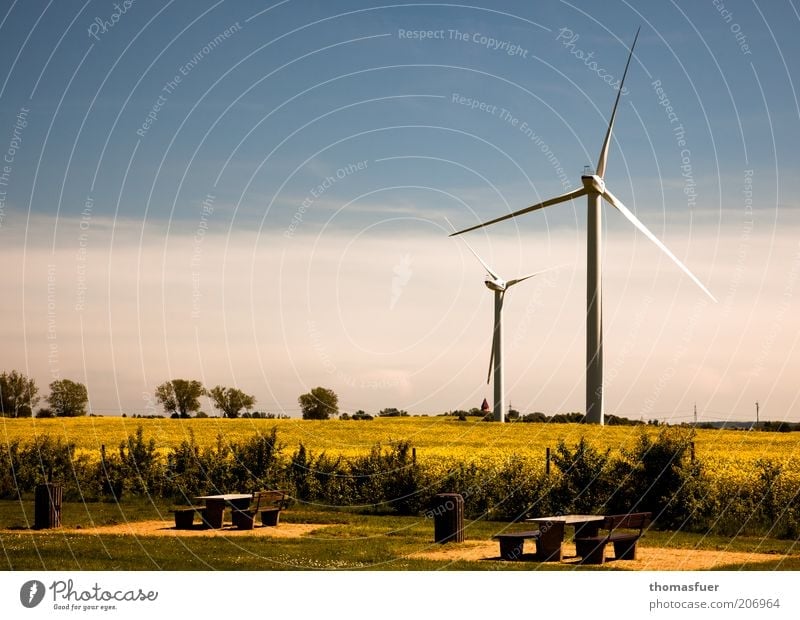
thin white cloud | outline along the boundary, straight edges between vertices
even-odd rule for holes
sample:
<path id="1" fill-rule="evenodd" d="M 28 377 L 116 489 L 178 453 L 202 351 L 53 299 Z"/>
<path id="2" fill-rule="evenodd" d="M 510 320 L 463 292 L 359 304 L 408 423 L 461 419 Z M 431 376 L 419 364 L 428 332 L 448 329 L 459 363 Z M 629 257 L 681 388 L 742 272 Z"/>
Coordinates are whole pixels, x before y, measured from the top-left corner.
<path id="1" fill-rule="evenodd" d="M 112 245 L 109 223 L 95 219 L 87 232 L 85 254 L 81 253 L 80 222 L 61 221 L 55 249 L 46 242 L 53 221 L 36 217 L 28 231 L 29 246 L 4 245 L 0 251 L 10 292 L 0 300 L 5 367 L 28 371 L 43 388 L 56 374 L 87 382 L 95 411 L 146 413 L 155 385 L 171 377 L 196 377 L 209 384 L 236 385 L 257 396 L 259 409 L 295 413 L 297 395 L 319 384 L 335 388 L 345 409 L 373 411 L 389 406 L 427 413 L 477 405 L 492 392 L 486 383 L 492 316 L 492 297 L 483 284 L 483 270 L 458 240 L 427 234 L 400 236 L 379 229 L 354 232 L 329 227 L 321 237 L 301 232 L 289 240 L 275 232 L 163 236 L 159 229 L 134 222 L 117 222 Z M 800 247 L 794 234 L 755 228 L 744 243 L 736 222 L 721 231 L 698 227 L 690 239 L 669 228 L 666 242 L 721 300 L 714 306 L 651 243 L 622 224 L 608 224 L 604 263 L 604 321 L 608 412 L 645 418 L 690 412 L 694 400 L 705 411 L 746 417 L 755 399 L 772 418 L 799 417 L 791 408 L 800 364 L 795 348 Z M 544 235 L 474 234 L 469 240 L 494 267 L 508 277 L 559 264 L 567 265 L 550 277 L 535 278 L 510 291 L 504 312 L 508 400 L 518 409 L 557 412 L 583 409 L 584 239 L 580 230 L 563 229 Z"/>

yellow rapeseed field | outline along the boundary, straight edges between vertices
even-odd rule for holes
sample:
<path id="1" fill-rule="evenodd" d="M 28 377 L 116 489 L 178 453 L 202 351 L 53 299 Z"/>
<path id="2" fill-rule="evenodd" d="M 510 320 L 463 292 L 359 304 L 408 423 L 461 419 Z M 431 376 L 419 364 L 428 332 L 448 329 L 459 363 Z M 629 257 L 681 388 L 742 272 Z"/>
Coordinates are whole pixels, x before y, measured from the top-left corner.
<path id="1" fill-rule="evenodd" d="M 512 455 L 544 459 L 546 448 L 554 449 L 561 439 L 572 447 L 583 437 L 596 448 L 609 448 L 615 453 L 633 445 L 640 430 L 635 427 L 602 427 L 573 424 L 497 424 L 475 421 L 461 422 L 449 417 L 386 418 L 369 421 L 330 421 L 228 419 L 216 418 L 180 420 L 168 419 L 140 419 L 113 417 L 38 419 L 18 419 L 0 418 L 0 442 L 5 445 L 16 440 L 28 442 L 38 435 L 49 435 L 75 443 L 80 452 L 98 454 L 103 444 L 109 452 L 115 450 L 121 442 L 141 425 L 146 439 L 153 438 L 163 452 L 193 435 L 200 446 L 213 445 L 220 437 L 225 441 L 240 441 L 259 431 L 268 432 L 275 426 L 285 453 L 290 454 L 302 443 L 311 451 L 348 456 L 366 453 L 374 444 L 407 439 L 416 447 L 418 458 L 426 460 L 447 457 L 467 461 L 480 458 L 506 458 Z M 719 430 L 696 430 L 696 456 L 711 468 L 727 472 L 726 477 L 747 478 L 752 470 L 747 466 L 765 458 L 800 473 L 800 433 L 774 433 Z M 659 428 L 647 427 L 645 432 L 655 435 Z"/>

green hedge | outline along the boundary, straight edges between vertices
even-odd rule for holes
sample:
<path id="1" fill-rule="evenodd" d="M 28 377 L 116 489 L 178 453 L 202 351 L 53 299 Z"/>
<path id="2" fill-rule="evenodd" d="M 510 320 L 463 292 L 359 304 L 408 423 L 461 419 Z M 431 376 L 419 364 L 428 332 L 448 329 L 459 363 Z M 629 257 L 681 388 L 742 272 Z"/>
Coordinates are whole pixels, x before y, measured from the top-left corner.
<path id="1" fill-rule="evenodd" d="M 632 448 L 616 456 L 593 447 L 583 439 L 574 447 L 561 442 L 554 451 L 549 475 L 534 459 L 512 456 L 506 459 L 415 461 L 412 443 L 405 441 L 375 446 L 366 454 L 348 458 L 310 451 L 302 444 L 289 456 L 275 429 L 265 434 L 260 432 L 241 442 L 227 442 L 221 434 L 213 446 L 200 448 L 192 435 L 165 455 L 157 452 L 155 441 L 144 437 L 141 427 L 110 453 L 97 460 L 76 452 L 74 445 L 46 436 L 25 444 L 16 441 L 0 447 L 0 497 L 17 497 L 45 481 L 62 482 L 67 500 L 119 500 L 131 495 L 167 498 L 179 502 L 203 494 L 285 487 L 297 501 L 319 505 L 359 507 L 376 512 L 424 513 L 436 493 L 455 492 L 463 494 L 468 517 L 517 521 L 528 515 L 580 513 L 611 514 L 632 511 L 652 511 L 657 527 L 733 535 L 744 533 L 796 538 L 800 530 L 800 500 L 796 472 L 788 472 L 768 459 L 757 462 L 755 475 L 739 483 L 708 474 L 701 461 L 689 459 L 692 431 L 666 426 L 655 439 L 642 431 Z"/>

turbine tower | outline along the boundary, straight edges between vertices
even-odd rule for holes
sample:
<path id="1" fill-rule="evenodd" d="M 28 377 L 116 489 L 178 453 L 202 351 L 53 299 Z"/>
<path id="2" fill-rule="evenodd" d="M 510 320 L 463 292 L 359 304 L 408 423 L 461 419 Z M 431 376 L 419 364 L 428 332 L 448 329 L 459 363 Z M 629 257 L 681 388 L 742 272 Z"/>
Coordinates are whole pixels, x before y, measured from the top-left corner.
<path id="1" fill-rule="evenodd" d="M 587 217 L 587 299 L 586 332 L 586 422 L 604 424 L 603 395 L 602 290 L 601 258 L 601 197 L 624 215 L 627 219 L 660 249 L 716 303 L 716 300 L 710 292 L 668 248 L 629 210 L 607 189 L 604 179 L 615 117 L 635 45 L 639 34 L 637 30 L 619 87 L 607 130 L 594 175 L 587 170 L 581 178 L 583 187 L 515 212 L 457 232 L 452 235 L 457 235 L 586 195 L 588 208 Z"/>
<path id="2" fill-rule="evenodd" d="M 494 294 L 494 307 L 493 336 L 487 380 L 488 385 L 493 375 L 494 379 L 493 417 L 496 422 L 505 422 L 504 393 L 504 385 L 502 361 L 502 343 L 503 339 L 502 326 L 502 312 L 505 294 L 509 288 L 523 281 L 550 270 L 550 269 L 539 271 L 520 278 L 505 281 L 477 254 L 464 239 L 464 243 L 488 273 L 484 283 Z"/>

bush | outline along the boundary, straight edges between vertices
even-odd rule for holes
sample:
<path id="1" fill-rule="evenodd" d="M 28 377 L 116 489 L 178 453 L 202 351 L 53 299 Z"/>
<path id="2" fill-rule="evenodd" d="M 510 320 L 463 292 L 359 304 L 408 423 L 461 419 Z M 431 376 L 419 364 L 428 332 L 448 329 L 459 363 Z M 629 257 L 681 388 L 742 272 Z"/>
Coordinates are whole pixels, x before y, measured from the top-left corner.
<path id="1" fill-rule="evenodd" d="M 168 483 L 168 493 L 177 499 L 185 501 L 192 496 L 200 495 L 206 489 L 207 483 L 205 472 L 201 464 L 199 447 L 196 442 L 193 431 L 189 428 L 189 438 L 184 440 L 176 447 L 170 450 L 167 457 L 166 476 Z"/>
<path id="2" fill-rule="evenodd" d="M 570 450 L 563 441 L 559 443 L 553 455 L 553 462 L 562 474 L 551 491 L 552 508 L 558 513 L 569 513 L 590 514 L 605 506 L 614 486 L 610 479 L 610 449 L 602 453 L 593 447 L 582 437 L 574 450 Z"/>
<path id="3" fill-rule="evenodd" d="M 161 464 L 156 449 L 155 439 L 145 440 L 143 436 L 143 429 L 139 425 L 134 435 L 129 435 L 119 446 L 119 471 L 125 484 L 122 488 L 126 487 L 135 494 L 144 495 L 161 495 L 165 472 Z"/>
<path id="4" fill-rule="evenodd" d="M 16 474 L 19 468 L 19 458 L 20 446 L 19 441 L 14 441 L 0 446 L 0 498 L 5 498 L 16 497 L 18 490 L 18 484 Z"/>
<path id="5" fill-rule="evenodd" d="M 499 469 L 491 485 L 492 506 L 489 514 L 494 518 L 510 521 L 517 521 L 525 518 L 532 513 L 539 515 L 551 514 L 551 483 L 544 474 L 531 459 L 526 459 L 515 455 L 509 458 Z"/>
<path id="6" fill-rule="evenodd" d="M 404 410 L 399 410 L 393 407 L 381 409 L 378 414 L 379 417 L 408 417 L 409 414 Z"/>
<path id="7" fill-rule="evenodd" d="M 331 457 L 322 452 L 317 458 L 301 443 L 297 451 L 292 455 L 289 476 L 295 490 L 295 496 L 299 499 L 311 502 L 316 501 L 323 501 L 331 505 L 344 506 L 356 503 L 352 477 L 348 473 L 346 460 L 341 457 Z"/>
<path id="8" fill-rule="evenodd" d="M 409 515 L 417 514 L 429 503 L 430 495 L 425 489 L 425 476 L 413 457 L 413 445 L 408 441 L 393 442 L 385 451 L 378 443 L 371 451 L 367 458 L 355 458 L 351 465 L 351 471 L 356 483 L 357 490 L 361 492 L 360 501 L 365 504 L 372 502 L 379 502 L 391 507 L 400 514 Z"/>
<path id="9" fill-rule="evenodd" d="M 16 470 L 16 481 L 20 491 L 33 491 L 38 484 L 50 482 L 61 483 L 64 487 L 65 498 L 76 499 L 81 498 L 79 481 L 76 477 L 73 462 L 75 451 L 75 444 L 65 442 L 60 438 L 54 439 L 49 436 L 37 437 L 30 443 L 23 446 L 18 452 L 18 462 Z"/>
<path id="10" fill-rule="evenodd" d="M 278 488 L 284 480 L 282 473 L 283 468 L 278 456 L 284 447 L 277 439 L 277 430 L 274 426 L 268 434 L 258 432 L 251 438 L 240 444 L 231 444 L 231 454 L 233 461 L 233 479 L 242 484 L 242 488 L 253 491 L 271 488 Z"/>
<path id="11" fill-rule="evenodd" d="M 623 452 L 623 458 L 617 462 L 614 477 L 617 481 L 617 486 L 610 504 L 614 512 L 652 512 L 654 521 L 662 528 L 684 528 L 695 518 L 701 499 L 700 465 L 690 463 L 687 454 L 694 436 L 694 430 L 675 427 L 663 427 L 656 438 L 651 438 L 642 428 L 633 449 Z"/>
<path id="12" fill-rule="evenodd" d="M 237 469 L 237 461 L 234 457 L 234 444 L 228 444 L 223 435 L 218 433 L 215 445 L 200 450 L 199 457 L 199 466 L 204 475 L 206 483 L 203 490 L 203 494 L 216 494 L 250 490 L 254 490 L 249 484 L 248 477 L 245 472 Z"/>
<path id="13" fill-rule="evenodd" d="M 535 412 L 533 413 L 525 414 L 522 418 L 522 422 L 529 423 L 544 423 L 549 420 L 548 416 L 541 412 Z"/>

